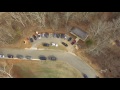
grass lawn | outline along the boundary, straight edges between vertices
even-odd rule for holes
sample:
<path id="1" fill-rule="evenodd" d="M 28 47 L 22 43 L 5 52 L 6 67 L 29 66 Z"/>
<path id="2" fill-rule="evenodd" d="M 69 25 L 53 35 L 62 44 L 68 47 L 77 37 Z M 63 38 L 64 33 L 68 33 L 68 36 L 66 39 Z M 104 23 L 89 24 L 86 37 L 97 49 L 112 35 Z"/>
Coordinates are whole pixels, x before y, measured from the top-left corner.
<path id="1" fill-rule="evenodd" d="M 14 76 L 25 78 L 77 78 L 81 77 L 81 76 L 80 72 L 68 64 L 62 61 L 33 61 L 35 62 L 31 61 L 23 61 L 21 62 L 20 62 L 14 65 L 13 70 Z"/>

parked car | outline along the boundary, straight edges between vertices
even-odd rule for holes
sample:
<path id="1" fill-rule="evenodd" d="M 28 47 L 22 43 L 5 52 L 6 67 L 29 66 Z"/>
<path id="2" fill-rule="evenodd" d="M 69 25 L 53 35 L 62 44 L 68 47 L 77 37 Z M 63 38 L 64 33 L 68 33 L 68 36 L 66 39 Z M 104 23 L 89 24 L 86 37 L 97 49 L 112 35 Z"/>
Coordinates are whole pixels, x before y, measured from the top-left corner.
<path id="1" fill-rule="evenodd" d="M 29 38 L 30 42 L 33 42 L 33 38 Z"/>
<path id="2" fill-rule="evenodd" d="M 47 43 L 43 43 L 43 46 L 49 47 L 49 44 Z"/>
<path id="3" fill-rule="evenodd" d="M 51 45 L 51 46 L 55 46 L 58 47 L 58 44 L 52 42 Z"/>
<path id="4" fill-rule="evenodd" d="M 30 56 L 25 56 L 27 60 L 28 59 L 31 60 L 33 58 Z"/>
<path id="5" fill-rule="evenodd" d="M 65 36 L 65 34 L 60 34 L 61 38 L 64 38 Z"/>
<path id="6" fill-rule="evenodd" d="M 46 32 L 44 35 L 47 39 L 49 37 L 49 33 Z"/>
<path id="7" fill-rule="evenodd" d="M 97 78 L 99 78 L 99 76 L 94 77 Z"/>
<path id="8" fill-rule="evenodd" d="M 71 41 L 72 39 L 72 37 L 70 37 L 69 36 L 68 41 Z"/>
<path id="9" fill-rule="evenodd" d="M 42 32 L 41 37 L 45 37 L 45 33 L 43 33 Z"/>
<path id="10" fill-rule="evenodd" d="M 88 76 L 86 74 L 82 73 L 82 74 L 84 78 L 88 78 Z"/>
<path id="11" fill-rule="evenodd" d="M 38 59 L 43 60 L 47 60 L 47 58 L 43 55 L 42 55 L 38 57 L 40 58 Z"/>
<path id="12" fill-rule="evenodd" d="M 63 42 L 62 42 L 63 45 L 67 47 L 69 46 L 65 43 Z"/>
<path id="13" fill-rule="evenodd" d="M 49 36 L 50 38 L 53 37 L 53 33 L 49 33 Z"/>
<path id="14" fill-rule="evenodd" d="M 23 59 L 24 58 L 23 55 L 17 55 L 16 57 L 20 59 Z"/>
<path id="15" fill-rule="evenodd" d="M 41 34 L 37 34 L 37 38 L 40 39 L 41 39 Z"/>
<path id="16" fill-rule="evenodd" d="M 53 56 L 49 56 L 48 59 L 54 61 L 58 60 L 57 59 L 56 57 L 52 55 Z"/>
<path id="17" fill-rule="evenodd" d="M 35 35 L 33 35 L 34 40 L 37 40 L 37 36 Z"/>
<path id="18" fill-rule="evenodd" d="M 53 37 L 56 38 L 56 33 L 53 33 Z"/>
<path id="19" fill-rule="evenodd" d="M 56 34 L 56 37 L 59 38 L 60 38 L 60 34 Z"/>
<path id="20" fill-rule="evenodd" d="M 4 58 L 5 56 L 2 54 L 0 54 L 0 58 Z"/>
<path id="21" fill-rule="evenodd" d="M 10 54 L 6 55 L 9 57 L 7 58 L 13 58 L 14 56 Z"/>
<path id="22" fill-rule="evenodd" d="M 76 40 L 73 40 L 71 44 L 72 44 L 72 45 L 76 43 Z"/>

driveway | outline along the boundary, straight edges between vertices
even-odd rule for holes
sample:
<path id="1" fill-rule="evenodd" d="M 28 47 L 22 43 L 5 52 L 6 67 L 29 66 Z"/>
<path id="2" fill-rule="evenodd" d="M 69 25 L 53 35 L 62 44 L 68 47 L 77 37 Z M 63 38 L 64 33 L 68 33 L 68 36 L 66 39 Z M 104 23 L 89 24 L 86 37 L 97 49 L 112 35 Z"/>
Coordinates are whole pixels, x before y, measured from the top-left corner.
<path id="1" fill-rule="evenodd" d="M 74 54 L 71 52 L 73 52 L 75 48 L 73 47 L 75 46 L 70 44 L 72 43 L 67 41 L 67 40 L 63 39 L 59 38 L 55 38 L 51 37 L 47 38 L 42 37 L 41 39 L 35 40 L 34 41 L 32 44 L 32 47 L 28 49 L 10 49 L 8 48 L 4 49 L 0 49 L 0 54 L 4 54 L 7 59 L 8 59 L 7 56 L 7 54 L 11 54 L 14 55 L 14 59 L 18 59 L 16 57 L 16 55 L 21 54 L 19 55 L 28 56 L 26 55 L 32 56 L 33 60 L 39 60 L 39 56 L 42 55 L 46 56 L 47 58 L 49 55 L 53 55 L 58 59 L 56 60 L 61 60 L 66 62 L 67 63 L 71 65 L 82 73 L 86 74 L 89 78 L 95 78 L 97 74 L 93 68 L 89 66 L 86 62 L 83 62 L 85 61 L 80 59 L 82 58 L 80 58 Z M 68 44 L 68 47 L 65 48 L 70 52 L 68 52 L 61 50 L 45 50 L 41 48 L 39 51 L 37 48 L 38 45 L 43 43 L 44 42 L 50 43 L 53 42 L 59 44 L 57 45 L 62 45 L 61 43 L 62 41 Z M 67 36 L 67 39 L 69 38 L 68 34 Z M 26 60 L 25 58 L 22 60 Z"/>
<path id="2" fill-rule="evenodd" d="M 40 39 L 34 40 L 34 42 L 32 44 L 31 50 L 33 48 L 37 48 L 37 46 L 45 42 L 49 43 L 53 42 L 59 44 L 57 45 L 62 45 L 64 47 L 61 43 L 62 42 L 64 42 L 68 44 L 68 47 L 66 47 L 67 50 L 71 52 L 73 52 L 75 48 L 73 47 L 75 46 L 70 44 L 72 43 L 67 41 L 67 40 L 59 38 L 55 38 L 51 37 L 47 38 L 43 37 Z M 68 40 L 69 37 L 68 34 L 67 36 L 66 34 Z M 58 46 L 58 48 L 59 48 L 59 47 Z"/>
<path id="3" fill-rule="evenodd" d="M 15 56 L 18 54 L 25 56 L 28 55 L 32 56 L 33 60 L 39 60 L 38 56 L 39 57 L 41 55 L 45 55 L 47 58 L 49 55 L 53 55 L 56 56 L 58 60 L 61 60 L 66 62 L 71 65 L 82 73 L 84 73 L 90 78 L 94 78 L 96 75 L 96 73 L 94 69 L 92 68 L 86 63 L 77 56 L 71 53 L 63 51 L 49 50 L 38 50 L 26 49 L 28 50 L 22 49 L 24 50 L 20 49 L 0 49 L 0 53 L 5 55 L 6 58 L 7 56 L 7 54 L 13 54 Z"/>

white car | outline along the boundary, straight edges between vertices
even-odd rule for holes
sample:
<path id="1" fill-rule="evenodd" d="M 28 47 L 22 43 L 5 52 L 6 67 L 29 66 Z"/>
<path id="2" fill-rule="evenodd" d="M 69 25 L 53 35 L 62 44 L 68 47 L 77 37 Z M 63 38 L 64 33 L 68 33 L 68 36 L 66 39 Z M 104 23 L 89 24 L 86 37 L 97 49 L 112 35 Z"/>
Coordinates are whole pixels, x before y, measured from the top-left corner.
<path id="1" fill-rule="evenodd" d="M 51 43 L 51 46 L 55 46 L 58 47 L 58 44 L 54 43 Z"/>
<path id="2" fill-rule="evenodd" d="M 4 58 L 5 56 L 2 54 L 0 54 L 0 58 Z"/>
<path id="3" fill-rule="evenodd" d="M 45 37 L 45 33 L 43 33 L 42 32 L 41 37 Z"/>
<path id="4" fill-rule="evenodd" d="M 37 35 L 38 39 L 41 39 L 41 34 L 39 34 Z"/>

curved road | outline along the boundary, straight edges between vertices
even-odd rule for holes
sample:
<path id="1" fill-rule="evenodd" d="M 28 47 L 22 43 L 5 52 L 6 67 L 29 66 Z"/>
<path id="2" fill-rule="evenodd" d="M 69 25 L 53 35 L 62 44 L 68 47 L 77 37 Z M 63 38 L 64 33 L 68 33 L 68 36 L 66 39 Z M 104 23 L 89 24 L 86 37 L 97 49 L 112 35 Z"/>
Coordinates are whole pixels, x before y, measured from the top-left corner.
<path id="1" fill-rule="evenodd" d="M 0 49 L 0 53 L 5 55 L 6 59 L 7 58 L 7 54 L 11 54 L 15 56 L 18 54 L 25 56 L 28 55 L 32 56 L 33 60 L 39 60 L 38 56 L 39 57 L 41 55 L 45 55 L 46 57 L 50 55 L 52 55 L 56 56 L 58 60 L 62 60 L 65 61 L 74 67 L 82 73 L 84 73 L 90 78 L 95 78 L 97 74 L 93 68 L 92 68 L 86 63 L 77 56 L 71 53 L 63 51 L 60 51 L 56 50 L 58 51 L 52 50 L 39 50 L 25 49 Z"/>

